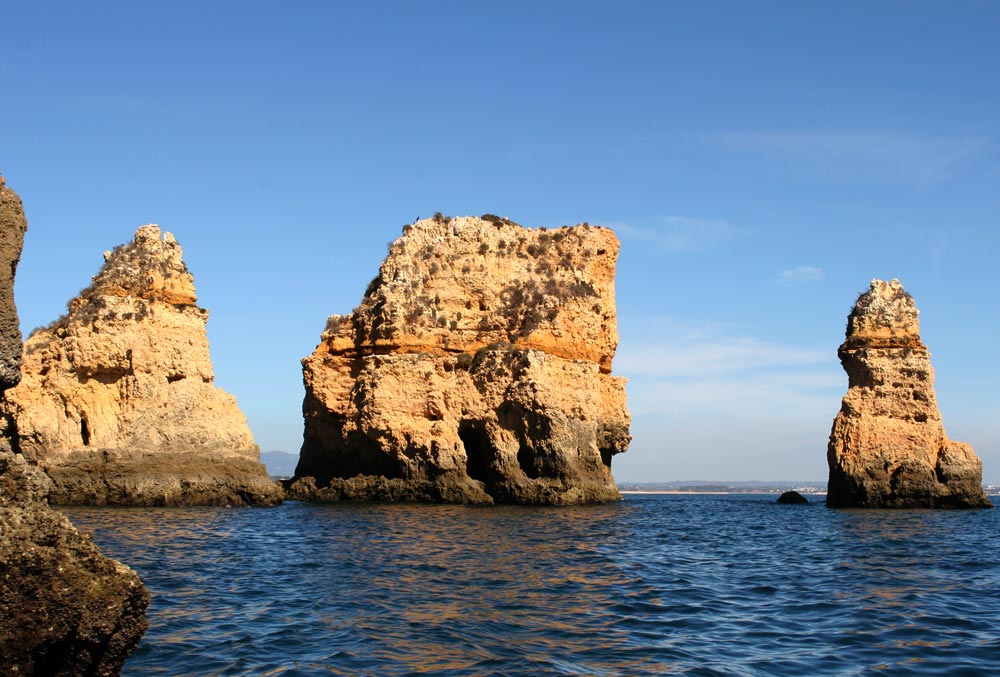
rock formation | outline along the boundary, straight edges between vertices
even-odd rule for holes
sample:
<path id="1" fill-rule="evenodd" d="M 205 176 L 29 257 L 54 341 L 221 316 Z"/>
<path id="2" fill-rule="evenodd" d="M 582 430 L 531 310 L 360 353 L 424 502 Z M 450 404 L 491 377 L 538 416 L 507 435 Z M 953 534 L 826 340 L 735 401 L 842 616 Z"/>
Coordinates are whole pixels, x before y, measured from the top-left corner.
<path id="1" fill-rule="evenodd" d="M 27 675 L 117 675 L 125 660 L 138 643 L 146 628 L 145 609 L 150 599 L 136 573 L 120 563 L 103 557 L 89 538 L 78 533 L 66 518 L 52 510 L 44 503 L 51 481 L 37 468 L 30 465 L 23 456 L 11 452 L 8 438 L 0 436 L 0 673 Z M 13 301 L 13 279 L 21 249 L 26 223 L 19 197 L 5 186 L 0 175 L 0 366 L 0 393 L 18 383 L 21 346 L 16 312 Z"/>
<path id="2" fill-rule="evenodd" d="M 776 502 L 780 504 L 808 504 L 809 501 L 797 491 L 792 490 L 783 492 L 778 498 Z"/>
<path id="3" fill-rule="evenodd" d="M 612 455 L 625 451 L 630 439 L 623 379 L 609 374 L 617 343 L 614 277 L 619 244 L 612 231 L 586 224 L 549 230 L 529 229 L 495 216 L 451 218 L 438 216 L 405 227 L 352 316 L 330 316 L 315 353 L 303 360 L 305 435 L 296 475 L 289 487 L 290 496 L 315 500 L 361 499 L 491 503 L 586 503 L 620 499 L 610 471 Z"/>
<path id="4" fill-rule="evenodd" d="M 137 229 L 134 241 L 105 254 L 105 264 L 88 288 L 70 302 L 68 313 L 49 326 L 35 332 L 25 343 L 22 383 L 7 393 L 7 408 L 20 451 L 43 467 L 53 480 L 52 501 L 59 503 L 154 505 L 175 504 L 266 504 L 280 501 L 281 488 L 271 482 L 259 460 L 259 451 L 234 398 L 215 386 L 206 333 L 207 311 L 197 306 L 193 279 L 182 259 L 182 251 L 173 236 L 152 224 Z"/>
<path id="5" fill-rule="evenodd" d="M 137 574 L 127 566 L 103 556 L 89 537 L 78 533 L 67 518 L 44 505 L 50 481 L 40 469 L 29 464 L 22 455 L 0 451 L 0 673 L 31 675 L 116 675 L 147 629 L 145 611 L 150 599 Z"/>
<path id="6" fill-rule="evenodd" d="M 982 464 L 969 445 L 947 439 L 933 389 L 934 374 L 927 349 L 920 339 L 918 313 L 912 298 L 897 281 L 873 280 L 869 290 L 861 294 L 848 318 L 846 339 L 837 352 L 849 378 L 849 388 L 834 422 L 828 449 L 829 477 L 827 505 L 835 507 L 904 508 L 979 508 L 992 506 L 981 486 Z"/>
<path id="7" fill-rule="evenodd" d="M 0 174 L 0 393 L 16 385 L 20 379 L 20 369 L 22 350 L 22 338 L 13 296 L 14 276 L 21 254 L 26 226 L 26 222 L 21 201 L 15 192 L 6 187 L 4 178 Z"/>

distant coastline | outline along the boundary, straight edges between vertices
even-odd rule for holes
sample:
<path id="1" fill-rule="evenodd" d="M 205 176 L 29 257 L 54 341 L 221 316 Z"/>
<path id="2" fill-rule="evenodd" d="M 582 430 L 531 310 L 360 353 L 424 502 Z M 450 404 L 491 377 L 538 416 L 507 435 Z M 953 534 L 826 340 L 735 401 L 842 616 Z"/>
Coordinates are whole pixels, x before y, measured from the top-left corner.
<path id="1" fill-rule="evenodd" d="M 784 493 L 774 490 L 761 491 L 745 489 L 735 489 L 728 491 L 700 490 L 699 489 L 685 490 L 619 490 L 622 495 L 732 495 L 743 494 L 747 495 L 770 494 L 777 494 Z M 798 493 L 813 495 L 825 495 L 827 490 L 804 490 Z"/>
<path id="2" fill-rule="evenodd" d="M 664 494 L 668 495 L 681 494 L 715 495 L 738 494 L 780 494 L 786 491 L 796 491 L 802 494 L 819 495 L 827 495 L 826 481 L 776 481 L 772 482 L 764 481 L 724 482 L 695 480 L 694 481 L 658 482 L 623 482 L 618 484 L 619 491 L 624 495 L 647 494 Z M 986 494 L 990 496 L 1000 496 L 1000 484 L 983 484 Z"/>
<path id="3" fill-rule="evenodd" d="M 826 494 L 826 481 L 719 481 L 693 480 L 691 481 L 656 482 L 618 482 L 619 491 L 623 494 L 778 494 L 788 491 L 796 491 L 803 494 Z"/>
<path id="4" fill-rule="evenodd" d="M 701 480 L 666 482 L 621 482 L 617 485 L 622 495 L 651 494 L 678 495 L 772 494 L 779 495 L 786 491 L 796 491 L 802 494 L 825 496 L 827 492 L 826 481 L 752 481 L 732 482 Z M 299 455 L 286 452 L 272 451 L 261 453 L 262 461 L 272 470 L 270 478 L 278 480 L 287 479 L 292 475 Z M 984 491 L 991 496 L 1000 496 L 1000 484 L 984 484 Z M 273 472 L 278 469 L 284 472 Z"/>

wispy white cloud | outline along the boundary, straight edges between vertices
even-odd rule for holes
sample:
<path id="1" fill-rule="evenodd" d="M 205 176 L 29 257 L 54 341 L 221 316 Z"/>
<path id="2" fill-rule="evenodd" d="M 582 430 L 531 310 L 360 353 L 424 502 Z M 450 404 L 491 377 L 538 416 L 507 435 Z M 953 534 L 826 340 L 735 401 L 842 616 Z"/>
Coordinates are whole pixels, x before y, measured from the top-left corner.
<path id="1" fill-rule="evenodd" d="M 784 285 L 793 285 L 811 282 L 824 278 L 824 272 L 821 268 L 807 265 L 781 271 L 776 279 L 778 283 Z"/>
<path id="2" fill-rule="evenodd" d="M 688 479 L 719 480 L 753 479 L 822 481 L 826 474 L 826 447 L 831 424 L 840 406 L 847 380 L 836 359 L 835 348 L 793 344 L 751 337 L 723 323 L 682 322 L 665 318 L 622 318 L 623 339 L 614 370 L 628 377 L 628 406 L 633 415 L 632 431 L 634 439 L 629 452 L 615 459 L 615 477 L 621 481 Z"/>
<path id="3" fill-rule="evenodd" d="M 671 379 L 696 377 L 701 379 L 722 374 L 732 375 L 760 369 L 777 369 L 819 364 L 828 360 L 829 354 L 825 351 L 763 342 L 743 337 L 714 337 L 706 335 L 692 340 L 664 340 L 638 346 L 618 355 L 616 365 L 623 373 Z"/>
<path id="4" fill-rule="evenodd" d="M 641 241 L 667 252 L 682 252 L 712 249 L 751 235 L 752 231 L 734 225 L 722 219 L 710 219 L 675 216 L 656 217 L 648 227 L 639 227 L 622 223 L 612 224 L 616 231 L 625 238 Z"/>
<path id="5" fill-rule="evenodd" d="M 775 370 L 767 372 L 731 373 L 696 379 L 651 378 L 630 376 L 628 391 L 630 409 L 634 415 L 660 415 L 676 421 L 685 421 L 711 419 L 723 426 L 725 421 L 752 420 L 762 423 L 781 421 L 821 420 L 821 428 L 829 425 L 840 406 L 840 400 L 846 390 L 846 377 L 832 370 L 815 367 L 800 372 Z"/>
<path id="6" fill-rule="evenodd" d="M 614 458 L 614 476 L 619 481 L 691 480 L 714 481 L 741 480 L 793 480 L 823 483 L 827 475 L 826 448 L 833 411 L 828 417 L 822 416 L 816 420 L 787 416 L 778 422 L 771 420 L 683 420 L 672 426 L 663 426 L 658 417 L 635 417 L 632 426 L 633 442 L 628 452 Z"/>
<path id="7" fill-rule="evenodd" d="M 652 340 L 624 341 L 615 360 L 615 371 L 629 377 L 629 405 L 635 415 L 660 415 L 677 420 L 705 419 L 774 421 L 793 416 L 820 421 L 825 427 L 835 414 L 847 383 L 832 349 L 776 343 L 728 333 L 718 325 L 690 325 L 669 322 L 660 324 L 661 329 L 675 324 L 677 331 L 659 331 Z"/>
<path id="8" fill-rule="evenodd" d="M 735 131 L 712 135 L 713 143 L 729 149 L 765 154 L 784 159 L 797 167 L 834 175 L 847 180 L 875 181 L 924 187 L 940 182 L 986 151 L 991 144 L 987 138 L 967 136 L 946 136 L 889 132 L 802 131 Z"/>

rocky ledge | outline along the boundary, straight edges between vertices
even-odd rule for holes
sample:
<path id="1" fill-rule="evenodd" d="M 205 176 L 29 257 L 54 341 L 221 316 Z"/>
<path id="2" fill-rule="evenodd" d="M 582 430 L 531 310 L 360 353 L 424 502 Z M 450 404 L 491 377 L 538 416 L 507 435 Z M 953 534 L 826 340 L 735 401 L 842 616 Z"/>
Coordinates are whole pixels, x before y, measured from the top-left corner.
<path id="1" fill-rule="evenodd" d="M 585 224 L 549 230 L 525 228 L 496 216 L 450 218 L 438 215 L 405 227 L 353 315 L 330 317 L 315 352 L 303 360 L 305 434 L 299 465 L 289 487 L 289 497 L 315 500 L 343 499 L 566 504 L 600 502 L 621 498 L 610 472 L 612 456 L 628 449 L 630 417 L 625 404 L 624 379 L 610 375 L 617 342 L 614 279 L 619 243 L 610 230 Z"/>
<path id="2" fill-rule="evenodd" d="M 873 280 L 869 290 L 861 294 L 848 318 L 846 339 L 837 352 L 849 378 L 849 388 L 833 425 L 828 448 L 829 478 L 827 504 L 832 507 L 896 508 L 986 508 L 993 506 L 982 489 L 982 464 L 969 445 L 947 439 L 933 388 L 934 375 L 928 350 L 920 338 L 918 312 L 912 298 L 897 281 Z"/>
<path id="3" fill-rule="evenodd" d="M 268 478 L 245 418 L 233 397 L 215 386 L 206 331 L 208 312 L 197 305 L 193 276 L 187 271 L 177 240 L 154 225 L 139 227 L 132 242 L 105 253 L 105 263 L 89 287 L 69 302 L 68 313 L 49 326 L 36 331 L 26 340 L 21 384 L 8 392 L 6 408 L 16 449 L 43 468 L 53 480 L 52 500 L 61 503 L 152 505 L 191 504 L 269 504 L 281 501 L 281 489 Z"/>

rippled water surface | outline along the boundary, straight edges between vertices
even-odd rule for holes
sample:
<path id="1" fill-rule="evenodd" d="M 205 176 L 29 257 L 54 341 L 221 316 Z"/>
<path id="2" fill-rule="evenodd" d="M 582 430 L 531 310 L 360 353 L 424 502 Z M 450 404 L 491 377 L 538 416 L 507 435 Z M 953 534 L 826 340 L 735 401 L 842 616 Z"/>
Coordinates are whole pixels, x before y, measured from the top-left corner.
<path id="1" fill-rule="evenodd" d="M 641 495 L 613 505 L 570 508 L 288 504 L 272 509 L 189 509 L 65 508 L 75 525 L 91 532 L 104 551 L 136 568 L 150 590 L 149 629 L 123 675 L 656 675 L 673 672 L 700 675 L 1000 674 L 1000 510 L 961 512 L 828 510 L 819 499 L 806 506 L 779 506 L 773 496 Z"/>

